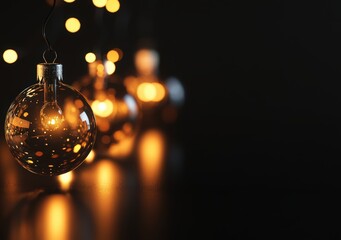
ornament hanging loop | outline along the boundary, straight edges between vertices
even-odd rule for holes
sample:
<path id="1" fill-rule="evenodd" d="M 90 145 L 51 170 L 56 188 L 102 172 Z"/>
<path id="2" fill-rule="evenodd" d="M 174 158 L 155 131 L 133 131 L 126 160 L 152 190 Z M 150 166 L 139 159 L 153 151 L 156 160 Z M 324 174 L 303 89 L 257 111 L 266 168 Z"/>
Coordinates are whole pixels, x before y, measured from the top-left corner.
<path id="1" fill-rule="evenodd" d="M 52 47 L 46 35 L 46 26 L 52 14 L 54 9 L 55 9 L 56 4 L 56 0 L 54 0 L 53 3 L 52 7 L 49 12 L 43 24 L 42 29 L 42 35 L 46 43 L 47 47 L 47 48 L 43 53 L 43 58 L 45 62 L 45 63 L 49 63 L 46 58 L 46 53 L 51 53 L 53 55 L 53 59 L 52 63 L 54 63 L 57 58 L 57 54 L 55 50 Z"/>
<path id="2" fill-rule="evenodd" d="M 55 61 L 57 58 L 57 52 L 55 50 L 51 49 L 46 49 L 43 53 L 43 58 L 45 62 L 46 63 L 55 63 Z M 53 57 L 53 60 L 50 62 L 46 59 L 46 56 L 47 52 L 49 55 L 47 55 Z"/>

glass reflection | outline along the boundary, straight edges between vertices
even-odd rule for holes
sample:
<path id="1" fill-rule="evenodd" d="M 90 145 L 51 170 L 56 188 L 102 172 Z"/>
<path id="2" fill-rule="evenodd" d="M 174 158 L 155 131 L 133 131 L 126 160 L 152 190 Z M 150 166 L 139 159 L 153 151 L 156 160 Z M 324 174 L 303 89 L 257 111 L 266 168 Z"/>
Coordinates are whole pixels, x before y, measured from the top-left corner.
<path id="1" fill-rule="evenodd" d="M 142 133 L 138 143 L 138 154 L 140 179 L 142 186 L 140 208 L 141 206 L 140 227 L 142 238 L 155 238 L 160 231 L 161 226 L 164 224 L 162 216 L 164 215 L 160 192 L 162 184 L 162 177 L 164 172 L 166 144 L 164 135 L 159 129 L 150 129 Z"/>

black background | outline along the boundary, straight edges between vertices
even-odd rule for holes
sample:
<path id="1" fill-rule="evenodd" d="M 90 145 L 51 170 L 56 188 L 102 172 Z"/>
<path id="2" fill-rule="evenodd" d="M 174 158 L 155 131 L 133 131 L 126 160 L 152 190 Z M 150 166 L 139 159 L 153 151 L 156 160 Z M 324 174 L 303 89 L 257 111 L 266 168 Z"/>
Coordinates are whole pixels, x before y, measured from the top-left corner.
<path id="1" fill-rule="evenodd" d="M 274 239 L 338 239 L 340 235 L 340 184 L 341 156 L 340 151 L 341 59 L 341 4 L 337 1 L 165 1 L 122 1 L 121 11 L 115 17 L 106 15 L 96 25 L 94 8 L 89 1 L 77 1 L 72 6 L 61 2 L 50 21 L 47 29 L 50 40 L 57 52 L 59 62 L 63 64 L 65 82 L 71 83 L 86 73 L 84 54 L 100 45 L 106 47 L 120 47 L 126 55 L 118 65 L 118 74 L 124 75 L 132 70 L 132 56 L 139 44 L 146 39 L 152 39 L 160 54 L 160 76 L 175 75 L 183 82 L 186 92 L 186 100 L 177 128 L 181 134 L 186 155 L 184 179 L 180 185 L 170 191 L 170 198 L 178 192 L 183 192 L 189 195 L 192 216 L 182 216 L 181 198 L 174 200 L 174 231 L 182 231 L 189 239 L 194 235 L 216 238 L 226 236 L 232 239 L 251 239 L 268 236 Z M 19 61 L 11 65 L 0 61 L 0 70 L 2 78 L 1 97 L 1 119 L 4 119 L 9 104 L 20 91 L 35 81 L 36 64 L 42 61 L 42 53 L 46 47 L 41 34 L 42 23 L 49 9 L 49 5 L 42 1 L 9 1 L 2 3 L 0 16 L 1 30 L 0 51 L 12 47 L 19 50 Z M 69 34 L 64 29 L 64 19 L 72 14 L 85 22 L 78 34 Z"/>

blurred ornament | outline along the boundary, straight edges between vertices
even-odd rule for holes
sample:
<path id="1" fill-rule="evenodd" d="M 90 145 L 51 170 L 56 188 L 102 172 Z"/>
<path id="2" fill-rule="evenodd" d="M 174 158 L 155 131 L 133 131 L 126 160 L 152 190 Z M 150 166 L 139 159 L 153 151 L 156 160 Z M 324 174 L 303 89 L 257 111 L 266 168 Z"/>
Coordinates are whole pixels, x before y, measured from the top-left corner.
<path id="1" fill-rule="evenodd" d="M 131 153 L 133 146 L 135 137 L 138 127 L 140 116 L 140 111 L 136 99 L 130 94 L 127 91 L 121 80 L 114 73 L 116 68 L 115 64 L 110 61 L 106 61 L 104 65 L 102 60 L 96 60 L 96 61 L 88 63 L 88 74 L 78 81 L 73 84 L 77 89 L 85 95 L 92 108 L 95 115 L 98 130 L 96 143 L 94 149 L 97 155 L 104 157 L 121 158 L 125 158 Z"/>
<path id="2" fill-rule="evenodd" d="M 91 150 L 94 144 L 96 135 L 96 124 L 92 109 L 82 94 L 63 82 L 63 78 L 62 65 L 55 62 L 57 55 L 47 40 L 45 33 L 45 27 L 55 5 L 56 0 L 43 26 L 43 36 L 48 46 L 43 55 L 45 62 L 37 65 L 37 77 L 38 83 L 32 85 L 24 90 L 17 96 L 8 109 L 5 121 L 5 135 L 6 141 L 12 154 L 23 167 L 33 173 L 50 176 L 62 174 L 77 168 L 85 159 Z M 48 63 L 45 56 L 48 52 L 54 56 L 53 62 Z"/>
<path id="3" fill-rule="evenodd" d="M 159 78 L 158 74 L 159 60 L 159 56 L 158 52 L 154 49 L 150 48 L 141 48 L 135 53 L 134 60 L 135 68 L 136 72 L 135 75 L 128 76 L 124 79 L 124 83 L 130 93 L 135 96 L 139 103 L 143 112 L 145 112 L 162 107 L 165 103 L 167 101 L 168 95 L 167 89 L 165 85 Z"/>

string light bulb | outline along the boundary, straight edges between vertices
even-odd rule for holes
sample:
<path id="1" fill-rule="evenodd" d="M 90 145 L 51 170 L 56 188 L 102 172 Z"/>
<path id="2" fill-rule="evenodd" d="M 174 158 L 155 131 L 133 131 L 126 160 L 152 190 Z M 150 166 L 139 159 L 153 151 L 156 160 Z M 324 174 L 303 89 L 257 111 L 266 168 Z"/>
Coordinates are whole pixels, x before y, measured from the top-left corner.
<path id="1" fill-rule="evenodd" d="M 83 95 L 72 87 L 63 82 L 63 65 L 55 62 L 57 55 L 49 43 L 45 35 L 45 27 L 51 13 L 55 5 L 55 0 L 53 7 L 45 21 L 43 29 L 43 35 L 49 48 L 42 54 L 45 62 L 37 64 L 37 83 L 28 87 L 19 94 L 12 103 L 9 108 L 5 120 L 5 138 L 11 152 L 21 166 L 33 173 L 46 176 L 51 176 L 63 174 L 72 170 L 80 166 L 92 149 L 95 141 L 97 131 L 95 119 L 94 115 L 90 106 Z M 47 52 L 55 56 L 52 62 L 47 62 L 46 57 Z"/>

